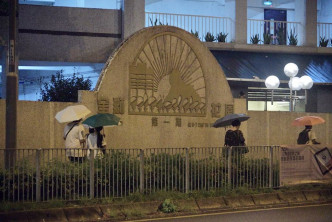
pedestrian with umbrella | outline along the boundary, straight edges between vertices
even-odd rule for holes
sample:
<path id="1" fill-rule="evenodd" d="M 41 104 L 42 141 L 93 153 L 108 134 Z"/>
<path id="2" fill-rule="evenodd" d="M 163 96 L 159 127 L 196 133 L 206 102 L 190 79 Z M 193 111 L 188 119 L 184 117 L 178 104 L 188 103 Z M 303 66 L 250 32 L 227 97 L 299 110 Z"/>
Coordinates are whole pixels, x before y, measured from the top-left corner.
<path id="1" fill-rule="evenodd" d="M 292 123 L 293 126 L 305 126 L 304 130 L 302 130 L 299 134 L 297 141 L 297 144 L 308 144 L 310 145 L 315 144 L 319 144 L 321 143 L 317 141 L 317 138 L 315 133 L 312 129 L 312 126 L 315 125 L 325 123 L 325 121 L 323 118 L 316 116 L 304 116 L 302 117 L 296 118 Z"/>
<path id="2" fill-rule="evenodd" d="M 100 132 L 102 131 L 104 126 L 111 126 L 118 125 L 120 120 L 120 118 L 115 115 L 107 113 L 101 113 L 92 116 L 86 119 L 86 120 L 82 123 L 89 126 L 90 127 L 88 136 L 87 137 L 88 159 L 90 155 L 90 150 L 95 150 L 94 155 L 94 157 L 102 157 L 105 153 L 106 145 L 105 134 Z"/>
<path id="3" fill-rule="evenodd" d="M 83 118 L 91 112 L 90 110 L 83 105 L 72 105 L 74 106 L 69 106 L 62 110 L 56 114 L 55 118 L 61 123 L 69 122 L 64 129 L 64 136 L 66 152 L 66 156 L 68 157 L 71 162 L 82 162 L 85 156 L 83 152 L 84 145 L 85 141 L 84 132 L 84 128 L 81 123 Z"/>
<path id="4" fill-rule="evenodd" d="M 242 171 L 237 167 L 242 164 L 243 159 L 243 155 L 248 152 L 248 148 L 246 146 L 244 137 L 242 132 L 240 129 L 241 122 L 248 120 L 250 117 L 245 114 L 229 114 L 224 117 L 219 119 L 215 122 L 213 126 L 217 128 L 221 127 L 232 126 L 232 128 L 227 131 L 225 135 L 225 139 L 224 146 L 227 146 L 224 150 L 223 155 L 228 161 L 229 157 L 229 151 L 231 148 L 231 176 L 232 180 L 231 182 L 233 185 L 238 184 L 238 178 L 242 178 Z"/>
<path id="5" fill-rule="evenodd" d="M 245 147 L 245 139 L 241 130 L 240 131 L 241 122 L 248 120 L 250 117 L 245 114 L 229 114 L 224 117 L 219 119 L 215 122 L 213 126 L 217 128 L 221 127 L 225 127 L 230 125 L 233 127 L 227 131 L 225 135 L 224 146 L 232 147 L 234 146 L 233 152 L 236 151 L 241 154 L 249 152 L 247 147 Z"/>

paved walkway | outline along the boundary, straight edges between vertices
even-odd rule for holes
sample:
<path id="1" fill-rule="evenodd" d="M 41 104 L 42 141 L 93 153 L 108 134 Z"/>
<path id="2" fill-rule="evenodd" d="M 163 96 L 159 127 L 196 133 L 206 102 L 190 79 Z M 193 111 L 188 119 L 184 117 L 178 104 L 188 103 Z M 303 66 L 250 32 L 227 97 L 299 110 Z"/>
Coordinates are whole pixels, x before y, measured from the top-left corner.
<path id="1" fill-rule="evenodd" d="M 83 221 L 116 221 L 149 218 L 164 217 L 178 215 L 198 214 L 202 213 L 213 212 L 230 211 L 240 209 L 249 209 L 266 208 L 280 206 L 287 206 L 311 204 L 332 203 L 332 190 L 307 190 L 309 191 L 284 192 L 260 194 L 241 196 L 230 196 L 201 199 L 179 200 L 174 200 L 174 204 L 177 208 L 177 212 L 172 214 L 165 214 L 158 211 L 158 207 L 162 202 L 147 202 L 120 204 L 101 205 L 88 207 L 78 207 L 38 210 L 30 211 L 10 212 L 0 213 L 0 221 L 16 221 L 20 222 L 41 221 L 47 222 L 48 221 L 66 222 Z"/>

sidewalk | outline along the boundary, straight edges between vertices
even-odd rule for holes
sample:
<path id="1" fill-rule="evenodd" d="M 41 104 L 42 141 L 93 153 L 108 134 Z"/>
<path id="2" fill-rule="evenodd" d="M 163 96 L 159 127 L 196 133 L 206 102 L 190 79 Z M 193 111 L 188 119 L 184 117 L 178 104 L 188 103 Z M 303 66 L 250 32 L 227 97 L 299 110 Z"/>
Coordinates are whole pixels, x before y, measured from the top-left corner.
<path id="1" fill-rule="evenodd" d="M 240 209 L 254 209 L 275 207 L 310 204 L 319 204 L 332 202 L 332 189 L 325 190 L 314 190 L 259 194 L 242 196 L 230 196 L 201 199 L 179 200 L 174 200 L 174 204 L 177 208 L 177 212 L 170 214 L 161 213 L 157 208 L 162 202 L 146 202 L 123 204 L 115 204 L 84 207 L 79 207 L 63 208 L 15 212 L 0 213 L 0 221 L 16 221 L 20 222 L 41 221 L 67 222 L 82 221 L 115 221 L 164 217 L 179 215 L 198 214 L 211 212 L 230 211 Z"/>

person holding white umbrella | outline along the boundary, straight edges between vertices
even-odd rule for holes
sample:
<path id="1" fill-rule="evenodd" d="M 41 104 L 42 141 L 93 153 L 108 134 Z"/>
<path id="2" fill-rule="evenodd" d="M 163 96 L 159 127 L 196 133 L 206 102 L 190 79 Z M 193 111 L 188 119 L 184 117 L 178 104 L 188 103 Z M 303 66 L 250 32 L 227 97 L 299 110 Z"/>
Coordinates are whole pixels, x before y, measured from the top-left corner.
<path id="1" fill-rule="evenodd" d="M 83 149 L 85 141 L 84 132 L 84 128 L 81 122 L 83 118 L 91 112 L 91 111 L 83 105 L 74 105 L 67 107 L 63 110 L 57 113 L 55 117 L 60 123 L 69 122 L 64 129 L 64 137 L 65 142 L 66 154 L 71 162 L 82 162 L 85 156 L 83 152 Z"/>
<path id="2" fill-rule="evenodd" d="M 64 138 L 65 142 L 66 154 L 71 162 L 82 162 L 84 158 L 83 150 L 80 148 L 83 148 L 85 143 L 84 130 L 82 123 L 81 124 L 82 119 L 68 123 L 65 127 L 64 130 Z"/>

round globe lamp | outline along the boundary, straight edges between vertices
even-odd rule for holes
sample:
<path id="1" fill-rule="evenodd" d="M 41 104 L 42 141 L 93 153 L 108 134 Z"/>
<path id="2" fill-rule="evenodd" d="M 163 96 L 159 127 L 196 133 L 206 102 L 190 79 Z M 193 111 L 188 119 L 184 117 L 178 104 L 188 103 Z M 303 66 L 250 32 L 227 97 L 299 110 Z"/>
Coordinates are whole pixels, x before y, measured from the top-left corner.
<path id="1" fill-rule="evenodd" d="M 289 77 L 290 78 L 289 85 L 293 85 L 295 83 L 291 83 L 292 78 L 294 78 L 297 74 L 299 70 L 298 67 L 295 63 L 289 63 L 285 65 L 284 70 L 285 75 Z M 290 107 L 290 111 L 293 111 L 293 100 L 292 96 L 293 92 L 292 91 L 292 87 L 288 87 L 290 88 L 290 100 L 289 98 L 290 104 L 289 103 Z"/>
<path id="2" fill-rule="evenodd" d="M 273 75 L 269 76 L 265 81 L 265 84 L 266 88 L 271 89 L 271 103 L 273 106 L 273 95 L 274 89 L 277 89 L 279 87 L 280 83 L 280 81 L 278 77 Z"/>
<path id="3" fill-rule="evenodd" d="M 313 81 L 311 77 L 307 75 L 303 75 L 305 76 L 300 77 L 300 80 L 302 84 L 302 88 L 305 89 L 311 89 L 313 85 Z"/>
<path id="4" fill-rule="evenodd" d="M 299 77 L 294 77 L 292 78 L 291 78 L 288 84 L 290 89 L 291 89 L 295 91 L 301 90 L 302 88 L 302 82 L 301 82 Z"/>
<path id="5" fill-rule="evenodd" d="M 291 78 L 296 76 L 299 70 L 297 65 L 294 63 L 289 63 L 285 65 L 284 70 L 285 75 Z"/>

